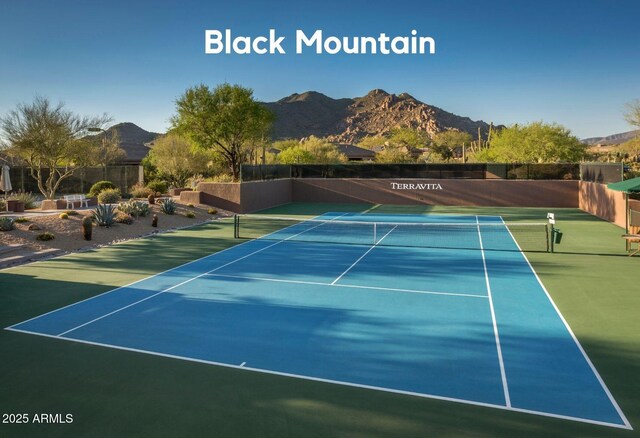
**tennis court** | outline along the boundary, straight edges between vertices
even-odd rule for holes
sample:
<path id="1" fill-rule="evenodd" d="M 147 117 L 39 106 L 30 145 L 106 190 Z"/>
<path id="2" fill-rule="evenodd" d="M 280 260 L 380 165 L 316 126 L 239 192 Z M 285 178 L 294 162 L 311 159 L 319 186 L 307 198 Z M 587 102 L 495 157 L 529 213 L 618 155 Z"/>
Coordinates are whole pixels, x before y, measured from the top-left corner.
<path id="1" fill-rule="evenodd" d="M 313 221 L 266 220 L 250 226 L 256 235 L 267 234 L 132 284 L 12 326 L 10 330 L 99 345 L 252 370 L 538 414 L 630 429 L 628 422 L 517 245 L 521 242 L 544 251 L 544 237 L 526 243 L 526 235 L 545 235 L 538 227 L 518 235 L 497 216 L 405 215 L 326 213 Z M 241 217 L 239 236 L 245 235 Z"/>

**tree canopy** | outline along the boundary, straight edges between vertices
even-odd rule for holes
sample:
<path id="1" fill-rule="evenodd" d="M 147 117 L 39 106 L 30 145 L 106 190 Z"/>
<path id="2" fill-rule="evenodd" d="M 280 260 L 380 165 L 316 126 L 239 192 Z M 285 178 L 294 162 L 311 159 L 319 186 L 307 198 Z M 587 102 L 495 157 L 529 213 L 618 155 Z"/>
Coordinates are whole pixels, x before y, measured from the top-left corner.
<path id="1" fill-rule="evenodd" d="M 640 99 L 636 99 L 626 104 L 627 110 L 625 113 L 625 120 L 631 125 L 640 128 Z"/>
<path id="2" fill-rule="evenodd" d="M 283 147 L 277 157 L 278 162 L 284 164 L 330 164 L 347 162 L 347 158 L 344 154 L 340 153 L 336 146 L 325 139 L 312 136 L 301 142 L 292 143 L 291 141 L 281 142 L 277 142 L 280 147 Z"/>
<path id="3" fill-rule="evenodd" d="M 231 85 L 226 83 L 215 87 L 212 91 L 207 85 L 199 85 L 188 89 L 176 102 L 176 115 L 171 119 L 172 127 L 180 134 L 191 140 L 199 147 L 213 150 L 221 155 L 225 160 L 234 180 L 238 179 L 240 171 L 240 166 L 246 159 L 247 154 L 253 144 L 261 141 L 267 135 L 275 116 L 264 106 L 254 100 L 252 90 L 238 85 Z"/>
<path id="4" fill-rule="evenodd" d="M 454 158 L 454 152 L 456 147 L 461 147 L 466 143 L 470 142 L 472 139 L 471 135 L 465 132 L 452 129 L 448 129 L 435 134 L 433 137 L 430 148 L 433 153 L 440 159 L 447 162 L 453 158 Z"/>
<path id="5" fill-rule="evenodd" d="M 566 128 L 556 123 L 548 124 L 541 122 L 536 122 L 526 125 L 513 125 L 496 132 L 488 148 L 482 150 L 475 157 L 477 161 L 500 162 L 546 163 L 557 162 L 575 162 L 580 160 L 585 156 L 587 147 Z"/>
<path id="6" fill-rule="evenodd" d="M 200 148 L 196 148 L 189 140 L 175 133 L 170 133 L 159 138 L 154 141 L 149 155 L 149 161 L 157 170 L 161 178 L 170 184 L 175 187 L 184 187 L 190 178 L 205 171 L 209 162 L 212 158 L 211 151 L 207 151 Z"/>
<path id="7" fill-rule="evenodd" d="M 96 143 L 87 136 L 89 128 L 101 127 L 111 119 L 106 115 L 94 117 L 78 115 L 65 109 L 64 103 L 53 104 L 46 98 L 37 96 L 31 104 L 21 103 L 16 108 L 0 119 L 0 127 L 6 142 L 5 147 L 8 154 L 22 160 L 29 167 L 31 176 L 37 181 L 40 192 L 48 199 L 53 199 L 61 182 L 72 175 L 76 169 L 91 165 L 97 164 Z"/>

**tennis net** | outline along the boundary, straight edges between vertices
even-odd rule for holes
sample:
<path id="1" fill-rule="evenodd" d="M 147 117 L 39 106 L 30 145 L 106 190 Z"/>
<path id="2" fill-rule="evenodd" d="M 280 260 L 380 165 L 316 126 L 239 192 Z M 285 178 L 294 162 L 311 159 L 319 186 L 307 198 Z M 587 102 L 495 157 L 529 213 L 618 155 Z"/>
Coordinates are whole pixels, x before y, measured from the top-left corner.
<path id="1" fill-rule="evenodd" d="M 550 248 L 549 224 L 544 223 L 513 223 L 507 224 L 500 222 L 434 223 L 396 222 L 371 222 L 359 220 L 323 219 L 324 218 L 308 219 L 259 215 L 236 215 L 234 221 L 234 237 L 244 239 L 282 240 L 324 243 L 412 247 L 422 247 L 488 250 L 549 252 Z"/>

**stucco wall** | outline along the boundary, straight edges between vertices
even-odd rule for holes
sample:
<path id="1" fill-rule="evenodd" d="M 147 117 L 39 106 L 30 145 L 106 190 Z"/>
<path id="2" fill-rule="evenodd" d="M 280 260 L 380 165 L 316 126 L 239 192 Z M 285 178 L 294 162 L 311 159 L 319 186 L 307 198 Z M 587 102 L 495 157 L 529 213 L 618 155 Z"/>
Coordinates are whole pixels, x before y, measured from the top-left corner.
<path id="1" fill-rule="evenodd" d="M 241 212 L 241 191 L 239 183 L 212 183 L 207 182 L 203 183 L 199 183 L 196 190 L 200 192 L 200 202 L 234 212 Z"/>
<path id="2" fill-rule="evenodd" d="M 610 190 L 604 184 L 581 181 L 579 183 L 579 208 L 593 215 L 625 228 L 625 204 L 624 193 Z"/>
<path id="3" fill-rule="evenodd" d="M 473 206 L 507 206 L 573 208 L 578 208 L 578 181 L 502 180 L 472 180 L 454 179 L 438 180 L 416 179 L 294 179 L 292 187 L 292 201 L 297 202 L 339 202 L 412 205 L 417 204 Z"/>
<path id="4" fill-rule="evenodd" d="M 280 180 L 271 180 L 265 181 L 245 182 L 241 184 L 241 213 L 249 213 L 268 208 L 292 202 L 292 179 L 282 179 Z"/>

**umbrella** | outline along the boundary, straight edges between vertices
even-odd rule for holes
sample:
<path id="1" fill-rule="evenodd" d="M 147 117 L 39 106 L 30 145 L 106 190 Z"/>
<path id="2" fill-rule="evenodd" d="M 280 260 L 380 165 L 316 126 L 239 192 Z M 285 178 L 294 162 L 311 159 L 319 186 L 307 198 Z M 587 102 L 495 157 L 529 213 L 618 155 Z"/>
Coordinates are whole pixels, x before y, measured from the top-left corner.
<path id="1" fill-rule="evenodd" d="M 631 179 L 609 184 L 608 183 L 607 188 L 615 191 L 619 191 L 625 193 L 626 223 L 625 231 L 628 235 L 629 231 L 629 215 L 630 215 L 628 198 L 629 200 L 629 194 L 640 193 L 640 177 Z"/>
<path id="2" fill-rule="evenodd" d="M 10 169 L 8 165 L 3 165 L 1 169 L 0 176 L 0 190 L 1 190 L 6 193 L 12 190 L 12 187 L 10 179 L 9 171 Z"/>

